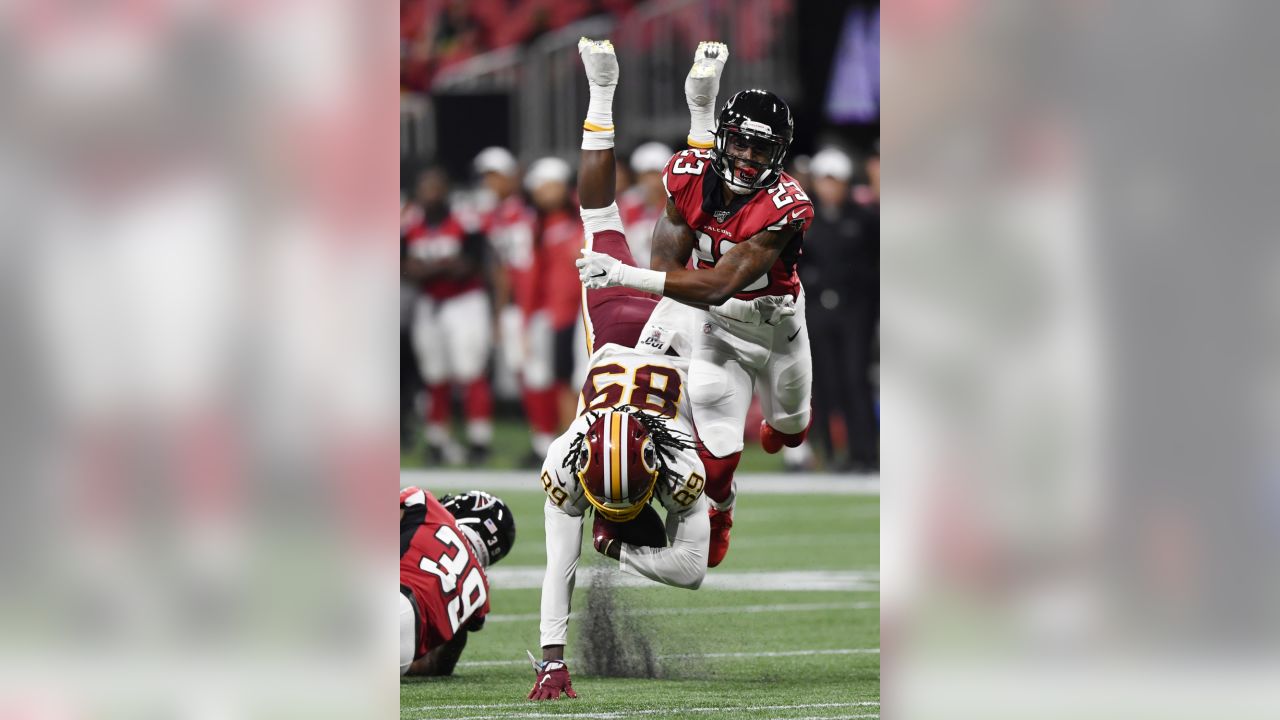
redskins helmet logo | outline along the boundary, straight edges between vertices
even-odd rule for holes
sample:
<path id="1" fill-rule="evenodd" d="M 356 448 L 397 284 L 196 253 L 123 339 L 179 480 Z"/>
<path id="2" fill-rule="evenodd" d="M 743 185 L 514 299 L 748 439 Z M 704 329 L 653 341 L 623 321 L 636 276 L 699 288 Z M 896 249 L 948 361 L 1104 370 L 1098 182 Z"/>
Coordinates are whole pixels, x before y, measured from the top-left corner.
<path id="1" fill-rule="evenodd" d="M 602 414 L 588 426 L 579 456 L 577 474 L 587 500 L 604 518 L 616 522 L 626 522 L 637 516 L 652 496 L 659 471 L 659 464 L 653 441 L 644 425 L 626 412 L 616 410 Z"/>

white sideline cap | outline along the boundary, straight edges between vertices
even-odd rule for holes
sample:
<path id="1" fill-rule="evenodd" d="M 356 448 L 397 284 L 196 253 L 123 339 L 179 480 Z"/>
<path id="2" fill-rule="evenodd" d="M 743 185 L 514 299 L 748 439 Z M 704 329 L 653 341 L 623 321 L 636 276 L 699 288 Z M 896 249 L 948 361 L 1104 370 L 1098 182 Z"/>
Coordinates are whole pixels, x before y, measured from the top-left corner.
<path id="1" fill-rule="evenodd" d="M 847 183 L 852 177 L 853 173 L 853 164 L 848 155 L 836 148 L 826 148 L 813 155 L 810 165 L 810 172 L 815 177 L 831 177 Z"/>
<path id="2" fill-rule="evenodd" d="M 655 141 L 642 144 L 635 149 L 630 158 L 630 164 L 632 171 L 638 174 L 646 172 L 661 172 L 674 153 L 672 149 L 664 144 Z"/>
<path id="3" fill-rule="evenodd" d="M 531 192 L 542 185 L 549 182 L 561 182 L 568 183 L 572 174 L 572 170 L 567 162 L 557 157 L 544 157 L 536 161 L 529 167 L 524 179 L 525 189 Z"/>
<path id="4" fill-rule="evenodd" d="M 474 169 L 477 175 L 483 175 L 489 172 L 495 172 L 508 177 L 515 177 L 517 166 L 516 158 L 506 148 L 491 146 L 478 153 L 473 162 Z"/>

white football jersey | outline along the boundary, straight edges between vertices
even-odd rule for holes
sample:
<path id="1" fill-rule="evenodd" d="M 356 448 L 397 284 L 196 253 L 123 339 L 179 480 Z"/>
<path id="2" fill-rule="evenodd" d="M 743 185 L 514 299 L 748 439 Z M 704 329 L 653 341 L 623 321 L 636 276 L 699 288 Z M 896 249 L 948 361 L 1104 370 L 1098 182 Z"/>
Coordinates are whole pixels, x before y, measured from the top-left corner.
<path id="1" fill-rule="evenodd" d="M 579 415 L 566 431 L 551 443 L 541 474 L 542 485 L 551 502 L 569 515 L 580 516 L 589 506 L 574 470 L 564 464 L 573 440 L 586 431 L 596 411 L 630 404 L 648 413 L 665 417 L 671 429 L 693 440 L 694 431 L 687 385 L 688 358 L 651 354 L 607 343 L 594 354 L 578 405 Z M 706 473 L 695 449 L 676 450 L 674 459 L 668 457 L 668 468 L 673 471 L 665 481 L 659 479 L 654 495 L 669 513 L 681 514 L 692 508 L 702 494 Z"/>

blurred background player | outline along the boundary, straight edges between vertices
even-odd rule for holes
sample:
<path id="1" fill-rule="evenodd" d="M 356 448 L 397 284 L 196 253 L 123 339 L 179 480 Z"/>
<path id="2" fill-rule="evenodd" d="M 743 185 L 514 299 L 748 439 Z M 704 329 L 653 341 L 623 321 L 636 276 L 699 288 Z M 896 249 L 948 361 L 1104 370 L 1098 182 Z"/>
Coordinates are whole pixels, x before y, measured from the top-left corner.
<path id="1" fill-rule="evenodd" d="M 771 453 L 803 443 L 810 421 L 812 368 L 804 317 L 805 297 L 796 270 L 805 230 L 813 218 L 813 206 L 799 184 L 781 169 L 793 138 L 794 122 L 788 105 L 774 93 L 755 89 L 739 91 L 726 102 L 712 133 L 712 119 L 721 74 L 730 51 L 723 43 L 701 42 L 684 86 L 691 119 L 688 141 L 693 148 L 673 156 L 662 175 L 669 197 L 667 210 L 654 227 L 651 270 L 633 268 L 587 248 L 578 262 L 580 280 L 589 288 L 624 286 L 658 294 L 710 310 L 696 341 L 690 373 L 690 391 L 708 476 L 707 494 L 711 501 L 712 544 L 709 565 L 715 568 L 727 553 L 735 495 L 732 478 L 741 456 L 746 419 L 757 384 L 765 418 L 761 426 L 761 446 Z M 768 299 L 779 311 L 748 322 L 717 309 L 732 297 L 743 300 Z M 696 269 L 685 269 L 693 257 Z"/>
<path id="2" fill-rule="evenodd" d="M 450 432 L 454 388 L 462 393 L 468 446 L 467 459 L 476 464 L 488 457 L 493 432 L 492 425 L 493 403 L 487 370 L 492 344 L 492 308 L 485 286 L 486 250 L 483 237 L 465 228 L 449 207 L 449 180 L 443 169 L 434 166 L 420 174 L 415 195 L 422 214 L 421 221 L 406 231 L 402 276 L 416 283 L 419 293 L 412 316 L 411 335 L 428 402 L 424 434 L 429 461 L 438 465 L 462 460 Z"/>
<path id="3" fill-rule="evenodd" d="M 805 238 L 804 262 L 800 264 L 800 275 L 812 303 L 808 309 L 807 319 L 812 345 L 814 374 L 813 433 L 830 467 L 838 471 L 875 472 L 878 468 L 879 438 L 872 378 L 873 347 L 879 312 L 879 217 L 869 204 L 855 202 L 851 189 L 854 175 L 853 160 L 838 148 L 825 148 L 813 156 L 811 163 L 816 216 Z M 843 436 L 844 457 L 836 456 L 835 435 Z"/>
<path id="4" fill-rule="evenodd" d="M 617 190 L 617 201 L 624 225 L 627 241 L 637 268 L 650 268 L 651 240 L 653 227 L 666 208 L 667 194 L 662 182 L 662 171 L 673 154 L 673 150 L 663 143 L 650 141 L 639 146 L 632 153 L 629 164 L 634 178 L 634 185 L 624 191 L 620 185 Z"/>
<path id="5" fill-rule="evenodd" d="M 553 368 L 553 335 L 541 273 L 538 214 L 525 201 L 519 190 L 518 163 L 506 148 L 488 147 L 476 156 L 473 165 L 486 191 L 492 194 L 494 205 L 483 221 L 483 228 L 500 266 L 495 273 L 494 301 L 498 311 L 499 344 L 506 366 L 516 373 L 526 420 L 530 427 L 531 449 L 521 464 L 534 469 L 540 465 L 555 434 L 559 429 L 559 402 Z M 550 181 L 540 181 L 540 194 L 561 193 L 560 188 L 546 188 Z"/>
<path id="6" fill-rule="evenodd" d="M 400 675 L 451 675 L 466 644 L 468 633 L 481 630 L 490 608 L 488 579 L 484 571 L 507 555 L 515 542 L 516 529 L 514 517 L 504 501 L 480 490 L 444 496 L 438 501 L 427 491 L 411 486 L 400 491 Z"/>
<path id="7" fill-rule="evenodd" d="M 577 355 L 575 343 L 580 315 L 580 289 L 573 263 L 583 245 L 582 228 L 570 187 L 572 170 L 568 163 L 558 157 L 545 157 L 534 162 L 526 173 L 525 184 L 537 211 L 535 243 L 539 254 L 538 264 L 542 303 L 541 311 L 545 313 L 551 332 L 550 356 L 555 393 L 556 424 L 553 432 L 567 426 L 574 414 L 576 395 L 571 389 Z"/>

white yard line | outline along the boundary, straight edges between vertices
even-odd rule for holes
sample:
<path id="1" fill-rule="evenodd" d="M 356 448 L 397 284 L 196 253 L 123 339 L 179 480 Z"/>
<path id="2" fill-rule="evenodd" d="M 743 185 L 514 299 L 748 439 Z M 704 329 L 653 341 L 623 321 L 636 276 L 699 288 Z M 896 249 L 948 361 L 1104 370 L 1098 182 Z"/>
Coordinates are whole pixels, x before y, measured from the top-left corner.
<path id="1" fill-rule="evenodd" d="M 701 586 L 701 590 L 721 590 L 738 591 L 763 590 L 779 592 L 796 591 L 865 591 L 874 592 L 879 590 L 879 570 L 874 570 L 845 571 L 709 572 Z M 545 568 L 537 566 L 496 566 L 488 573 L 491 589 L 541 589 Z M 597 573 L 608 573 L 617 585 L 627 587 L 653 587 L 654 581 L 620 572 L 617 567 L 581 568 L 577 578 L 577 587 L 591 586 Z"/>
<path id="2" fill-rule="evenodd" d="M 743 473 L 735 476 L 739 493 L 751 494 L 825 494 L 878 496 L 881 492 L 879 475 L 793 474 L 762 473 L 758 474 Z M 537 471 L 487 471 L 406 469 L 401 471 L 401 485 L 415 485 L 431 490 L 481 489 L 498 492 L 505 490 L 519 490 L 542 491 Z"/>
<path id="3" fill-rule="evenodd" d="M 501 718 L 551 718 L 558 717 L 581 718 L 593 718 L 607 720 L 643 715 L 651 715 L 671 713 L 703 713 L 733 711 L 761 711 L 830 708 L 878 707 L 880 703 L 876 701 L 863 701 L 850 703 L 822 703 L 783 705 L 691 707 L 678 707 L 659 709 L 603 711 L 580 713 L 552 713 L 538 712 L 479 715 L 448 715 L 457 720 L 497 720 Z M 477 710 L 505 708 L 528 708 L 537 707 L 531 701 L 519 704 L 481 705 L 466 706 L 462 705 L 430 706 L 409 709 L 402 712 L 418 712 L 438 710 L 472 709 Z M 854 715 L 842 717 L 877 717 L 877 715 Z"/>
<path id="4" fill-rule="evenodd" d="M 880 654 L 880 648 L 844 648 L 842 649 L 813 649 L 805 650 L 715 653 L 670 654 L 657 656 L 658 660 L 675 659 L 787 657 L 797 656 L 840 655 Z M 460 667 L 484 667 L 530 665 L 528 659 L 513 659 L 509 660 L 462 661 L 458 663 Z M 575 657 L 565 661 L 571 664 L 577 661 Z"/>
<path id="5" fill-rule="evenodd" d="M 630 616 L 653 616 L 719 614 L 793 612 L 806 612 L 832 610 L 864 610 L 879 609 L 879 602 L 847 602 L 845 603 L 807 603 L 733 606 L 694 608 L 652 608 L 615 610 L 613 614 L 620 614 Z M 540 620 L 540 614 L 535 613 L 521 614 L 491 614 L 486 617 L 486 623 L 522 622 Z M 580 617 L 580 613 L 571 613 L 570 619 Z"/>

